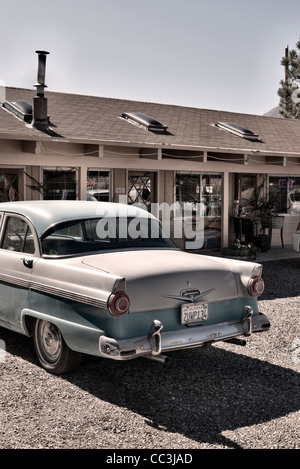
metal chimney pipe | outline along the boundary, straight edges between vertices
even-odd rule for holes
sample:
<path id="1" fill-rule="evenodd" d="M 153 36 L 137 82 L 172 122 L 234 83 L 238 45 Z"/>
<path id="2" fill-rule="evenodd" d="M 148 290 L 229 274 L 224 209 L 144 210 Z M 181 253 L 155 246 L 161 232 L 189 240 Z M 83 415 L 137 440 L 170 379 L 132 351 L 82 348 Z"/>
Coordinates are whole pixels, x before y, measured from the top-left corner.
<path id="1" fill-rule="evenodd" d="M 287 83 L 289 79 L 289 67 L 288 63 L 289 53 L 289 47 L 288 45 L 285 49 L 285 60 L 286 58 L 285 65 L 285 82 Z"/>
<path id="2" fill-rule="evenodd" d="M 45 82 L 46 62 L 46 57 L 49 53 L 50 52 L 39 50 L 35 51 L 38 55 L 38 65 L 37 82 L 34 86 L 38 87 L 37 88 L 37 95 L 43 97 L 44 95 L 44 88 L 46 88 Z"/>
<path id="3" fill-rule="evenodd" d="M 44 131 L 49 131 L 49 118 L 47 112 L 47 98 L 44 97 L 44 89 L 46 88 L 45 81 L 46 61 L 46 57 L 49 52 L 39 50 L 35 52 L 38 54 L 38 66 L 37 83 L 33 86 L 36 86 L 37 90 L 37 95 L 33 99 L 33 117 L 32 126 L 39 130 Z"/>

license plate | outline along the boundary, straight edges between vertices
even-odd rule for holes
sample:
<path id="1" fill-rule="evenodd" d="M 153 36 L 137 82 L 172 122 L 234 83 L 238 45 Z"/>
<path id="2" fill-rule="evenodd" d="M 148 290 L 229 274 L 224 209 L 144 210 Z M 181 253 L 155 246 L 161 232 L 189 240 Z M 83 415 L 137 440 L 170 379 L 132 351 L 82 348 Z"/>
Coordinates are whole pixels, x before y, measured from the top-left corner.
<path id="1" fill-rule="evenodd" d="M 181 308 L 181 323 L 184 324 L 190 324 L 204 321 L 208 319 L 208 304 L 206 303 L 191 303 L 193 304 L 182 305 Z"/>

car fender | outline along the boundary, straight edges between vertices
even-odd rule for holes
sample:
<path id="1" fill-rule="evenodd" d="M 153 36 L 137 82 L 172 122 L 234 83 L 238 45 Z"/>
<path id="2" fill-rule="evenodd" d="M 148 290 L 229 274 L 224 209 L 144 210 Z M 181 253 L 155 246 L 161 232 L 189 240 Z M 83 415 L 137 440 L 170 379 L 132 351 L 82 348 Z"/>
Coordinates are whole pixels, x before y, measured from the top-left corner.
<path id="1" fill-rule="evenodd" d="M 101 335 L 105 335 L 105 332 L 91 323 L 75 312 L 69 312 L 68 319 L 64 319 L 38 311 L 26 308 L 21 311 L 21 326 L 25 335 L 32 336 L 32 331 L 29 326 L 29 322 L 30 318 L 48 321 L 55 325 L 60 331 L 66 343 L 70 349 L 87 354 L 100 355 L 99 350 L 99 338 Z"/>

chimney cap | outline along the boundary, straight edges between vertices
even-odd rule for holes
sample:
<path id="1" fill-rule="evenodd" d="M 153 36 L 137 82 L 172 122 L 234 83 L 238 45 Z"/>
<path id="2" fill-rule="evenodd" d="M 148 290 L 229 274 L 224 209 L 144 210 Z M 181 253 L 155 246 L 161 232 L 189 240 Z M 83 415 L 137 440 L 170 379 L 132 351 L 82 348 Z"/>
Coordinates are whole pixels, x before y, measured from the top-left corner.
<path id="1" fill-rule="evenodd" d="M 39 50 L 34 51 L 38 54 L 46 55 L 50 53 L 48 51 L 40 50 Z"/>

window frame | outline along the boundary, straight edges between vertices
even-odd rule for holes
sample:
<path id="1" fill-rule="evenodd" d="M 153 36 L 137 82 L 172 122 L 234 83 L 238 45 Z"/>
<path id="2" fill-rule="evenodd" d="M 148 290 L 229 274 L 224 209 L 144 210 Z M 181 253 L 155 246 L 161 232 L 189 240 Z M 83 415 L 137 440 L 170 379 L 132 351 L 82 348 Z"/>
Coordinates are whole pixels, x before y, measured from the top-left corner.
<path id="1" fill-rule="evenodd" d="M 107 173 L 108 181 L 108 201 L 110 202 L 112 199 L 112 171 L 109 169 L 96 168 L 92 167 L 88 167 L 87 170 L 86 174 L 87 180 L 87 186 L 86 188 L 87 198 L 89 201 L 89 196 L 93 197 L 93 190 L 88 184 L 90 180 L 89 173 L 93 172 L 102 173 Z M 94 192 L 100 192 L 103 190 L 107 190 L 106 188 L 104 189 L 100 188 L 96 188 Z M 98 201 L 102 201 L 100 195 L 100 198 L 97 197 L 99 196 L 94 196 Z M 100 182 L 98 181 L 97 180 L 96 185 Z M 107 200 L 102 200 L 105 201 Z"/>
<path id="2" fill-rule="evenodd" d="M 62 197 L 60 198 L 52 198 L 54 199 L 45 198 L 46 193 L 45 188 L 46 184 L 45 179 L 45 174 L 48 172 L 55 172 L 63 174 L 68 173 L 74 173 L 75 177 L 74 179 L 75 189 L 75 198 L 69 199 L 66 197 L 67 200 L 78 200 L 79 188 L 79 168 L 74 166 L 74 167 L 61 166 L 57 167 L 48 167 L 46 166 L 41 168 L 42 172 L 41 178 L 42 182 L 42 187 L 43 191 L 42 196 L 41 195 L 42 200 L 64 200 L 63 193 L 64 190 L 66 191 L 69 189 L 63 189 L 62 190 Z"/>
<path id="3" fill-rule="evenodd" d="M 174 199 L 176 206 L 180 207 L 182 203 L 193 204 L 200 204 L 201 215 L 208 219 L 222 218 L 222 213 L 223 193 L 222 189 L 223 185 L 223 176 L 221 172 L 209 172 L 205 171 L 195 172 L 175 171 L 174 195 Z M 212 177 L 217 177 L 220 179 L 220 193 L 215 196 L 220 197 L 220 201 L 218 205 L 220 212 L 219 214 L 209 214 L 205 213 L 207 209 L 212 206 L 203 207 L 204 203 L 202 199 L 203 199 L 203 189 L 205 185 L 203 183 L 203 177 L 207 176 Z M 199 182 L 199 200 L 195 201 L 186 201 L 180 202 L 177 198 L 177 189 L 178 191 L 177 182 L 177 178 L 182 175 L 189 176 L 193 178 L 198 178 Z M 182 218 L 182 216 L 177 213 L 174 216 L 174 218 Z M 212 199 L 213 196 L 206 194 L 207 197 Z"/>
<path id="4" fill-rule="evenodd" d="M 0 218 L 1 223 L 1 215 L 2 215 L 1 240 L 0 238 L 0 250 L 4 251 L 18 254 L 22 254 L 30 256 L 35 256 L 38 251 L 38 245 L 34 228 L 27 218 L 22 216 L 18 214 L 10 213 L 1 213 Z M 22 242 L 22 246 L 21 250 L 15 249 L 9 249 L 4 246 L 5 239 L 10 219 L 21 220 L 25 225 L 25 234 L 24 238 Z M 33 244 L 33 248 L 32 252 L 25 250 L 26 244 L 28 240 L 28 230 L 30 230 L 30 236 L 32 236 Z"/>
<path id="5" fill-rule="evenodd" d="M 286 187 L 282 187 L 282 189 L 285 189 L 285 194 L 286 202 L 284 211 L 280 210 L 279 209 L 278 213 L 288 214 L 291 212 L 292 208 L 292 203 L 291 205 L 289 195 L 293 191 L 289 189 L 290 185 L 290 181 L 295 182 L 294 180 L 297 179 L 299 180 L 299 185 L 295 185 L 300 189 L 300 176 L 293 176 L 289 174 L 277 175 L 279 174 L 269 174 L 268 177 L 267 188 L 268 200 L 270 201 L 272 200 L 270 186 L 270 178 L 276 179 L 278 184 L 279 180 L 285 180 L 286 184 Z M 279 190 L 278 186 L 276 190 Z M 282 209 L 282 203 L 281 205 L 280 209 L 281 207 Z M 300 195 L 300 190 L 299 193 Z"/>
<path id="6" fill-rule="evenodd" d="M 176 248 L 173 242 L 170 238 L 164 231 L 158 219 L 145 217 L 100 216 L 98 217 L 91 217 L 59 222 L 45 231 L 41 237 L 41 252 L 43 258 L 70 257 L 89 255 L 93 253 L 116 251 L 120 250 L 124 251 L 142 249 L 172 249 Z M 101 230 L 97 231 L 97 227 L 92 225 L 99 222 L 101 225 Z M 80 228 L 77 233 L 72 233 L 72 228 Z M 99 236 L 99 233 L 104 234 L 108 236 Z M 77 236 L 80 230 L 82 236 Z M 126 232 L 126 238 L 121 236 Z"/>

